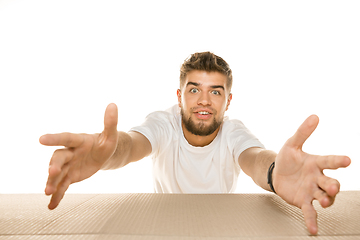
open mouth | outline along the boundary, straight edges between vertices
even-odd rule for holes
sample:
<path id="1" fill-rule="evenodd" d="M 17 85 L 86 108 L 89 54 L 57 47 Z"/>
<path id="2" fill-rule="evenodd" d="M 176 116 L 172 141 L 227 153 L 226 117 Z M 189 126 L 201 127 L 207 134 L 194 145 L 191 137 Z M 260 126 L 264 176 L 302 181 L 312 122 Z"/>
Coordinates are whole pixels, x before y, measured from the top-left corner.
<path id="1" fill-rule="evenodd" d="M 197 119 L 204 120 L 210 119 L 212 115 L 212 113 L 207 111 L 196 111 L 198 112 L 194 112 L 194 114 Z"/>
<path id="2" fill-rule="evenodd" d="M 212 113 L 210 113 L 205 111 L 201 111 L 196 113 L 203 115 L 208 115 Z"/>

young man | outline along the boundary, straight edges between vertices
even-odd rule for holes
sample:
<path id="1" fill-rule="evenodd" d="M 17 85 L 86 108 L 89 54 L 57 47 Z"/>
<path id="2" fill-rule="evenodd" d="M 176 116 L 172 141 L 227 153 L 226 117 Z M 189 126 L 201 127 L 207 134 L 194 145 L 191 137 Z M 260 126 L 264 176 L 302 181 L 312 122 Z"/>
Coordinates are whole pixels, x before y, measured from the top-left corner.
<path id="1" fill-rule="evenodd" d="M 155 191 L 161 193 L 229 193 L 235 190 L 240 168 L 264 189 L 275 192 L 287 202 L 302 209 L 307 227 L 311 234 L 317 234 L 317 214 L 311 202 L 316 198 L 324 208 L 331 206 L 340 188 L 339 182 L 324 175 L 322 170 L 346 167 L 351 163 L 347 156 L 317 156 L 308 154 L 302 151 L 302 146 L 317 126 L 319 119 L 314 115 L 310 116 L 284 145 L 278 154 L 265 149 L 259 141 L 240 121 L 223 117 L 231 102 L 232 73 L 227 63 L 221 58 L 209 52 L 194 53 L 181 67 L 180 88 L 177 92 L 178 104 L 166 111 L 150 113 L 142 125 L 131 129 L 129 133 L 117 131 L 118 112 L 115 104 L 110 104 L 105 111 L 104 130 L 101 134 L 75 134 L 67 133 L 43 135 L 40 139 L 40 143 L 50 146 L 65 146 L 65 148 L 56 150 L 51 159 L 45 193 L 52 196 L 48 209 L 54 209 L 58 205 L 70 184 L 86 179 L 101 169 L 115 169 L 149 156 L 153 157 Z"/>

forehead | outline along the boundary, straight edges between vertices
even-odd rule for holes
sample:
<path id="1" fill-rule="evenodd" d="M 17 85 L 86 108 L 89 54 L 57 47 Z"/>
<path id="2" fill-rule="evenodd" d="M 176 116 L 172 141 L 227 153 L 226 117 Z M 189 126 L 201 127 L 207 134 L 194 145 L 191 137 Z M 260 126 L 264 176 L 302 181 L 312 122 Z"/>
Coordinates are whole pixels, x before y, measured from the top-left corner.
<path id="1" fill-rule="evenodd" d="M 184 87 L 186 87 L 190 81 L 191 82 L 197 83 L 200 85 L 204 87 L 208 87 L 216 85 L 223 86 L 226 91 L 226 85 L 227 77 L 223 74 L 219 72 L 210 72 L 197 70 L 193 70 L 188 73 L 186 78 L 185 81 Z"/>

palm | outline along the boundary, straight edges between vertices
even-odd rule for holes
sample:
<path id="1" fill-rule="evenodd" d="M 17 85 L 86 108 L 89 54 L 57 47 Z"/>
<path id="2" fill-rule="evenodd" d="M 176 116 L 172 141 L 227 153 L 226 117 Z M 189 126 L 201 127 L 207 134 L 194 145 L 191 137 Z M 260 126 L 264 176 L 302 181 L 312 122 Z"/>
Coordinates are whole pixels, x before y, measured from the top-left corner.
<path id="1" fill-rule="evenodd" d="M 323 174 L 323 169 L 336 169 L 340 167 L 347 167 L 350 163 L 350 159 L 343 156 L 318 156 L 308 154 L 302 151 L 303 144 L 316 128 L 319 121 L 318 117 L 313 115 L 308 118 L 299 128 L 293 137 L 288 140 L 280 151 L 276 158 L 276 166 L 273 173 L 273 183 L 277 194 L 289 203 L 302 209 L 307 227 L 312 235 L 317 232 L 316 212 L 312 204 L 312 200 L 318 200 L 323 207 L 327 207 L 333 204 L 336 195 L 340 189 L 340 185 L 338 181 L 328 177 Z"/>
<path id="2" fill-rule="evenodd" d="M 115 143 L 111 143 L 107 140 L 101 140 L 102 135 L 95 134 L 97 135 L 79 134 L 81 135 L 73 135 L 72 138 L 78 137 L 82 141 L 80 145 L 71 147 L 66 149 L 69 153 L 69 157 L 70 161 L 62 167 L 67 173 L 68 181 L 70 181 L 70 184 L 81 181 L 91 176 L 98 171 L 101 167 L 105 160 L 110 158 L 115 149 L 116 145 Z M 101 149 L 103 144 L 107 149 Z M 55 168 L 55 172 L 56 171 L 60 170 Z"/>

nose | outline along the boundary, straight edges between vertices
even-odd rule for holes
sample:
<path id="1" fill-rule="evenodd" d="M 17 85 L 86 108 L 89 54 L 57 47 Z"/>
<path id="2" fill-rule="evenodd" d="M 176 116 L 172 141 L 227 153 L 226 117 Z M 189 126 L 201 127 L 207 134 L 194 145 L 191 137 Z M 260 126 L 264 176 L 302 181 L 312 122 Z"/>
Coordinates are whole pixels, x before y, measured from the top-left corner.
<path id="1" fill-rule="evenodd" d="M 201 92 L 203 93 L 199 94 L 198 105 L 209 106 L 211 105 L 211 100 L 209 94 L 210 93 L 205 92 Z"/>

